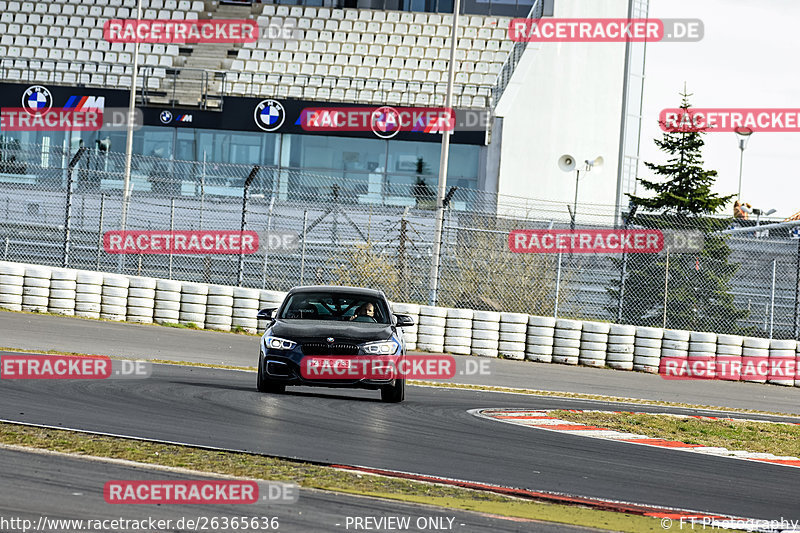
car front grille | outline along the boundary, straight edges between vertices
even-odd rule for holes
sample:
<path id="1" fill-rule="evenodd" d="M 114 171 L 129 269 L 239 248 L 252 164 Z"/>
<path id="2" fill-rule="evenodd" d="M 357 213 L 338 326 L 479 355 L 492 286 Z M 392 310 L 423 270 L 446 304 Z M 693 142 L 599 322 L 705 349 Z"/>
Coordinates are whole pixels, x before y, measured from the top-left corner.
<path id="1" fill-rule="evenodd" d="M 318 356 L 327 355 L 358 355 L 359 351 L 358 345 L 346 343 L 302 343 L 302 350 L 304 355 Z"/>

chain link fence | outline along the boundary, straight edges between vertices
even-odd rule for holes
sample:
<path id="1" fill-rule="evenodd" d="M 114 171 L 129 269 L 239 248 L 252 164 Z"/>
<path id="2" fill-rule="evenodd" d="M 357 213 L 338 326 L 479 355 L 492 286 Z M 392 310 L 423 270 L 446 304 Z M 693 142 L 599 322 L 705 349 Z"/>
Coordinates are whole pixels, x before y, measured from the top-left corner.
<path id="1" fill-rule="evenodd" d="M 160 231 L 198 230 L 257 231 L 262 238 L 256 254 L 139 254 L 117 255 L 104 251 L 103 234 L 120 229 L 124 154 L 85 150 L 80 156 L 41 146 L 0 145 L 0 258 L 4 260 L 220 284 L 241 285 L 282 291 L 301 284 L 344 284 L 380 288 L 394 301 L 428 303 L 435 216 L 435 191 L 424 184 L 393 185 L 380 181 L 350 179 L 345 175 L 321 175 L 294 169 L 166 160 L 135 155 L 132 162 L 132 191 L 125 229 Z M 445 215 L 437 305 L 520 312 L 532 314 L 785 338 L 798 338 L 798 269 L 800 265 L 800 242 L 787 227 L 768 234 L 722 235 L 717 232 L 733 224 L 732 219 L 704 219 L 705 245 L 701 252 L 662 254 L 547 254 L 513 253 L 508 246 L 511 229 L 570 229 L 567 206 L 543 202 L 526 217 L 497 217 L 497 211 L 523 211 L 531 200 L 462 189 L 455 190 Z M 629 220 L 627 228 L 654 227 L 697 230 L 697 220 L 640 215 Z M 576 228 L 601 228 L 600 224 L 585 225 L 583 221 L 613 220 L 613 207 L 581 204 Z M 292 246 L 274 242 L 270 235 L 296 235 Z M 244 195 L 247 177 L 254 176 Z"/>

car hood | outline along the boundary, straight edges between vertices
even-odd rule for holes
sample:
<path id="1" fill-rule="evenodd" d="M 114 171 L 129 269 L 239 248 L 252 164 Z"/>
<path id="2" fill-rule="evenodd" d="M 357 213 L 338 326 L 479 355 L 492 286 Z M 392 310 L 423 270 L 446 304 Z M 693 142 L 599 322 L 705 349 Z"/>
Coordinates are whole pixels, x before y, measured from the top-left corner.
<path id="1" fill-rule="evenodd" d="M 272 335 L 297 342 L 326 342 L 327 337 L 333 337 L 336 342 L 351 342 L 355 344 L 373 341 L 383 341 L 389 339 L 393 333 L 393 328 L 387 324 L 359 323 L 332 321 L 292 319 L 294 320 L 275 320 L 270 329 Z"/>

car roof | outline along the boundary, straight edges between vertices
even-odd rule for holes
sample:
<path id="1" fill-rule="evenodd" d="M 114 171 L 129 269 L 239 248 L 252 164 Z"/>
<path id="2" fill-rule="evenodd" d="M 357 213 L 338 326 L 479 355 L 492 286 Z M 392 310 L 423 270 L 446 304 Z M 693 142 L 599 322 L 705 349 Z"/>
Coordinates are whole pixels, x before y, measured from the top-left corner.
<path id="1" fill-rule="evenodd" d="M 303 286 L 293 287 L 289 292 L 289 294 L 321 292 L 327 292 L 343 294 L 349 294 L 363 296 L 369 296 L 384 299 L 386 298 L 383 292 L 384 291 L 360 287 L 340 286 L 316 285 L 318 286 Z"/>

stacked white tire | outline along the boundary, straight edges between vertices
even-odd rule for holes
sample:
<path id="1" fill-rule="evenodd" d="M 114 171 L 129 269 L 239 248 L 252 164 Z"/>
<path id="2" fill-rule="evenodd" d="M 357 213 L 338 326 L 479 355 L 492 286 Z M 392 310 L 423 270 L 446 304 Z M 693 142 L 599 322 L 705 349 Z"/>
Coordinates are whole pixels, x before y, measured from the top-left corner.
<path id="1" fill-rule="evenodd" d="M 770 341 L 768 339 L 753 337 L 745 337 L 743 341 L 742 358 L 742 365 L 741 380 L 744 381 L 758 383 L 766 383 L 768 374 L 769 354 Z"/>
<path id="2" fill-rule="evenodd" d="M 47 312 L 49 296 L 51 277 L 52 272 L 50 268 L 42 266 L 27 265 L 25 268 L 22 297 L 22 310 L 32 312 Z"/>
<path id="3" fill-rule="evenodd" d="M 737 381 L 741 379 L 741 370 L 743 346 L 743 338 L 737 335 L 723 334 L 717 335 L 717 367 L 718 371 L 717 378 L 722 380 Z"/>
<path id="4" fill-rule="evenodd" d="M 155 302 L 157 280 L 153 278 L 132 276 L 129 280 L 127 307 L 127 321 L 141 323 L 150 323 L 154 322 Z"/>
<path id="5" fill-rule="evenodd" d="M 420 321 L 418 329 L 417 344 L 417 349 L 424 351 L 440 353 L 444 351 L 444 337 L 446 322 L 447 308 L 428 306 L 420 306 Z"/>
<path id="6" fill-rule="evenodd" d="M 158 279 L 156 289 L 154 319 L 155 322 L 161 324 L 178 324 L 180 316 L 181 295 L 182 281 Z"/>
<path id="7" fill-rule="evenodd" d="M 469 309 L 461 309 L 451 308 L 447 310 L 444 343 L 444 352 L 459 355 L 469 355 L 471 351 L 472 325 L 473 310 Z"/>
<path id="8" fill-rule="evenodd" d="M 471 348 L 471 354 L 486 357 L 497 357 L 499 353 L 500 325 L 501 316 L 500 312 L 476 310 L 473 313 Z"/>
<path id="9" fill-rule="evenodd" d="M 75 312 L 77 283 L 77 271 L 68 269 L 54 269 L 51 274 L 51 279 L 48 303 L 48 310 L 50 313 L 74 316 Z"/>
<path id="10" fill-rule="evenodd" d="M 770 343 L 769 358 L 769 371 L 767 381 L 773 384 L 787 386 L 793 386 L 795 381 L 795 376 L 796 372 L 795 365 L 797 346 L 796 340 L 786 340 L 772 339 Z"/>
<path id="11" fill-rule="evenodd" d="M 609 333 L 611 325 L 607 323 L 586 321 L 582 325 L 581 339 L 579 357 L 579 363 L 584 366 L 599 367 L 605 366 L 606 353 Z"/>
<path id="12" fill-rule="evenodd" d="M 101 314 L 102 290 L 104 277 L 102 273 L 87 271 L 78 271 L 76 279 L 75 316 L 89 318 L 99 319 Z"/>
<path id="13" fill-rule="evenodd" d="M 241 328 L 248 333 L 257 333 L 258 321 L 256 317 L 259 309 L 260 297 L 260 291 L 257 289 L 238 287 L 233 290 L 234 301 L 233 306 L 233 311 L 232 326 Z"/>
<path id="14" fill-rule="evenodd" d="M 531 315 L 528 319 L 528 323 L 526 339 L 526 359 L 530 361 L 549 363 L 552 362 L 554 335 L 556 319 L 552 317 L 535 316 Z"/>
<path id="15" fill-rule="evenodd" d="M 794 387 L 800 387 L 800 343 L 798 343 L 796 355 L 796 371 Z"/>
<path id="16" fill-rule="evenodd" d="M 185 325 L 195 326 L 201 329 L 205 328 L 205 319 L 208 291 L 208 286 L 204 284 L 184 282 L 181 288 L 181 293 L 179 323 Z"/>
<path id="17" fill-rule="evenodd" d="M 654 373 L 658 373 L 661 354 L 661 348 L 664 330 L 659 328 L 645 327 L 637 327 L 634 344 L 633 370 Z"/>
<path id="18" fill-rule="evenodd" d="M 259 298 L 259 310 L 264 309 L 278 309 L 284 301 L 287 293 L 278 291 L 266 290 L 261 290 Z M 265 331 L 269 322 L 268 320 L 258 320 L 258 331 L 261 332 Z"/>
<path id="19" fill-rule="evenodd" d="M 685 375 L 688 361 L 690 335 L 690 331 L 665 329 L 661 343 L 661 349 L 659 367 L 659 373 L 665 376 L 672 376 L 677 377 Z"/>
<path id="20" fill-rule="evenodd" d="M 554 334 L 554 342 L 552 362 L 563 364 L 577 365 L 579 361 L 581 339 L 582 323 L 576 320 L 562 319 L 557 319 Z"/>
<path id="21" fill-rule="evenodd" d="M 21 311 L 22 307 L 25 267 L 14 263 L 0 262 L 0 308 L 16 311 Z"/>
<path id="22" fill-rule="evenodd" d="M 416 350 L 417 346 L 419 321 L 419 314 L 420 306 L 416 304 L 402 303 L 392 303 L 391 305 L 393 314 L 400 314 L 410 316 L 414 321 L 414 325 L 412 326 L 402 328 L 407 350 Z"/>
<path id="23" fill-rule="evenodd" d="M 127 307 L 128 293 L 130 281 L 126 276 L 111 274 L 103 274 L 103 284 L 101 296 L 101 311 L 100 318 L 115 321 L 125 321 L 127 314 Z"/>
<path id="24" fill-rule="evenodd" d="M 691 375 L 699 378 L 712 379 L 716 377 L 716 333 L 691 331 L 690 336 L 689 353 L 687 358 L 688 366 L 691 371 Z M 704 369 L 698 375 L 697 368 Z"/>
<path id="25" fill-rule="evenodd" d="M 634 362 L 634 353 L 637 327 L 632 325 L 612 324 L 610 327 L 607 347 L 606 352 L 606 366 L 618 370 L 633 370 Z"/>
<path id="26" fill-rule="evenodd" d="M 525 360 L 525 355 L 526 341 L 529 315 L 521 313 L 509 313 L 500 313 L 500 325 L 498 349 L 500 356 L 510 359 L 517 360 Z"/>
<path id="27" fill-rule="evenodd" d="M 206 304 L 205 325 L 206 329 L 211 329 L 221 331 L 230 331 L 233 321 L 234 291 L 233 287 L 217 285 L 209 285 Z"/>

